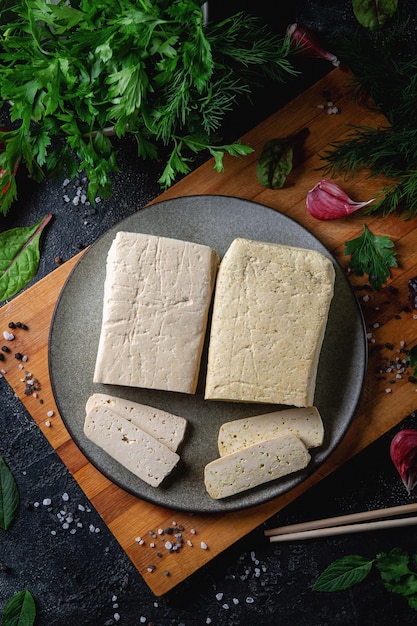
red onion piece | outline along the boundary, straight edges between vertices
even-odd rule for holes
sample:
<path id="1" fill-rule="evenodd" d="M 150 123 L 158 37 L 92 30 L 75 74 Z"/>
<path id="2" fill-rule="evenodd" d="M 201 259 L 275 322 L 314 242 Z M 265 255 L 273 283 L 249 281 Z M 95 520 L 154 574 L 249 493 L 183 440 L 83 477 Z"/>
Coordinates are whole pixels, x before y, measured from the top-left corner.
<path id="1" fill-rule="evenodd" d="M 335 55 L 328 51 L 323 49 L 316 34 L 312 30 L 307 27 L 297 23 L 293 23 L 287 27 L 287 34 L 291 41 L 300 52 L 300 53 L 311 57 L 324 59 L 330 61 L 336 67 L 340 65 L 340 62 Z"/>
<path id="2" fill-rule="evenodd" d="M 409 495 L 417 485 L 417 430 L 409 429 L 403 429 L 396 434 L 391 441 L 390 450 L 390 456 L 397 470 Z"/>

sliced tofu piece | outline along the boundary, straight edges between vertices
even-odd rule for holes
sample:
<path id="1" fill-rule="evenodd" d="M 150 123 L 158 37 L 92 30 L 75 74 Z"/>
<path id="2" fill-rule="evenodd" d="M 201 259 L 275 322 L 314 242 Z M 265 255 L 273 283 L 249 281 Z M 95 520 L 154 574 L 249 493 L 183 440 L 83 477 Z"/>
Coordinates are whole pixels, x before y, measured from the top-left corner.
<path id="1" fill-rule="evenodd" d="M 205 486 L 208 493 L 213 499 L 222 499 L 276 479 L 305 468 L 308 464 L 311 457 L 306 447 L 296 435 L 288 434 L 254 444 L 242 450 L 214 460 L 205 466 L 204 475 Z"/>
<path id="2" fill-rule="evenodd" d="M 93 381 L 99 383 L 140 387 L 193 394 L 196 390 L 211 298 L 219 262 L 218 254 L 208 246 L 162 237 L 121 231 L 117 233 L 108 253 L 105 279 L 102 323 Z"/>
<path id="3" fill-rule="evenodd" d="M 188 421 L 184 418 L 147 405 L 137 403 L 118 397 L 106 394 L 96 393 L 89 397 L 86 404 L 86 414 L 94 407 L 101 405 L 106 407 L 130 421 L 136 426 L 151 435 L 175 452 L 183 441 L 185 434 Z"/>
<path id="4" fill-rule="evenodd" d="M 221 263 L 217 280 L 210 337 L 205 395 L 206 399 L 232 401 L 269 403 L 305 407 L 313 405 L 318 364 L 334 288 L 335 273 L 332 261 L 318 251 L 239 238 L 233 241 Z"/>
<path id="5" fill-rule="evenodd" d="M 153 487 L 158 487 L 162 482 L 172 471 L 178 463 L 180 459 L 179 455 L 147 433 L 109 408 L 100 405 L 92 408 L 86 416 L 84 426 L 85 435 L 114 459 L 138 477 Z"/>
<path id="6" fill-rule="evenodd" d="M 308 449 L 322 445 L 324 436 L 324 425 L 317 407 L 309 407 L 307 408 L 293 408 L 231 421 L 220 426 L 218 438 L 218 447 L 220 456 L 227 455 L 259 442 L 286 434 L 291 433 L 299 437 Z"/>

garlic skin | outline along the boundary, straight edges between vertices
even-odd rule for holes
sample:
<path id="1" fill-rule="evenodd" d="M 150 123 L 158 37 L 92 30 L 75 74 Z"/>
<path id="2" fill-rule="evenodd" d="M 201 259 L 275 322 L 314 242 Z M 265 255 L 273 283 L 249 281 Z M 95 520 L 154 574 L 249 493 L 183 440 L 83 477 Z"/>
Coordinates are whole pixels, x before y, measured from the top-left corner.
<path id="1" fill-rule="evenodd" d="M 368 201 L 362 202 L 355 202 L 345 193 L 341 187 L 332 181 L 327 179 L 322 179 L 307 193 L 306 200 L 306 207 L 308 212 L 317 219 L 326 220 L 338 219 L 347 216 L 374 201 L 374 198 Z"/>
<path id="2" fill-rule="evenodd" d="M 393 462 L 409 495 L 413 491 L 417 484 L 417 430 L 409 429 L 403 429 L 396 434 L 393 438 L 390 445 L 390 455 Z"/>
<path id="3" fill-rule="evenodd" d="M 297 23 L 292 23 L 287 28 L 287 35 L 296 48 L 305 56 L 324 59 L 329 61 L 336 67 L 340 66 L 340 62 L 336 56 L 330 52 L 322 48 L 318 39 L 314 32 L 307 27 Z"/>

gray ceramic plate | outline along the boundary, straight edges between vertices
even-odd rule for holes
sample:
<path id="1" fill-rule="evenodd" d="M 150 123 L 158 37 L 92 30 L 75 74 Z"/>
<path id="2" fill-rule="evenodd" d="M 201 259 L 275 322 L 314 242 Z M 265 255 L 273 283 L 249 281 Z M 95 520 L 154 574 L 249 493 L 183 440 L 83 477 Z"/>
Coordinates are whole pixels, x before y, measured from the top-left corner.
<path id="1" fill-rule="evenodd" d="M 188 240 L 212 246 L 222 256 L 234 238 L 242 237 L 315 249 L 332 258 L 330 254 L 314 236 L 290 218 L 262 205 L 232 197 L 202 195 L 169 200 L 144 208 L 115 226 L 97 241 L 81 258 L 68 278 L 57 303 L 50 332 L 49 351 L 50 375 L 56 402 L 62 417 L 73 439 L 92 464 L 113 482 L 139 497 L 171 509 L 191 512 L 210 513 L 236 510 L 260 504 L 278 496 L 302 482 L 318 468 L 339 444 L 353 417 L 362 389 L 367 359 L 366 338 L 363 320 L 356 298 L 341 269 L 335 261 L 336 285 L 319 364 L 315 401 L 325 424 L 325 441 L 321 447 L 312 451 L 312 460 L 305 470 L 221 501 L 212 500 L 206 493 L 203 480 L 204 465 L 218 456 L 217 437 L 219 426 L 226 421 L 276 410 L 276 406 L 203 401 L 205 354 L 197 394 L 193 396 L 177 393 L 94 384 L 92 380 L 101 323 L 103 289 L 107 252 L 117 231 L 124 230 Z M 121 466 L 85 437 L 83 431 L 86 399 L 95 392 L 108 393 L 160 408 L 187 418 L 189 422 L 188 435 L 180 450 L 181 463 L 158 489 L 150 487 Z"/>

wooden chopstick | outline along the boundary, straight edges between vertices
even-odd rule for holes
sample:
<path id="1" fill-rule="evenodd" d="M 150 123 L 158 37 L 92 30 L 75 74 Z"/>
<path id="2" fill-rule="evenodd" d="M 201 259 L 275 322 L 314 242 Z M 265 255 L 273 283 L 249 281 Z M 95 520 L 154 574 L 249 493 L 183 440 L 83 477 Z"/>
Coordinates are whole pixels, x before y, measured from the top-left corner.
<path id="1" fill-rule="evenodd" d="M 405 515 L 413 512 L 417 512 L 417 503 L 404 505 L 376 510 L 350 514 L 346 515 L 290 525 L 267 530 L 263 533 L 269 537 L 271 542 L 298 540 L 312 538 L 359 532 L 417 524 L 417 517 L 412 517 L 393 519 L 381 520 L 381 518 L 388 517 L 393 517 L 397 515 Z M 366 520 L 378 520 L 382 521 L 371 521 L 367 523 L 360 523 Z"/>

